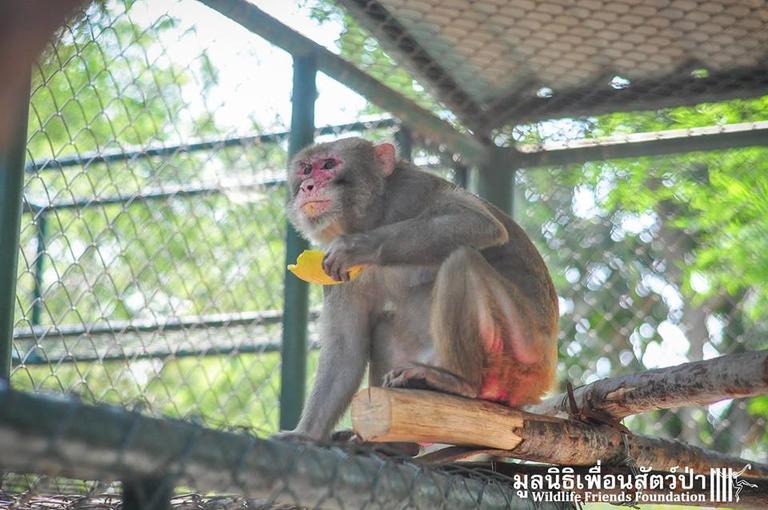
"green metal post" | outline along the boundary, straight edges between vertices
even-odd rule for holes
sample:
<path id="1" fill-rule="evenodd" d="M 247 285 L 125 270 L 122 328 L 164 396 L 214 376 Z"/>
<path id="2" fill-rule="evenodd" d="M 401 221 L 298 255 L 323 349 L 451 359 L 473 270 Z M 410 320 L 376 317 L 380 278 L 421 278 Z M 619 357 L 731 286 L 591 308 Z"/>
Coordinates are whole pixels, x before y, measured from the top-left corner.
<path id="1" fill-rule="evenodd" d="M 44 282 L 43 280 L 44 262 L 47 238 L 48 222 L 48 218 L 46 212 L 41 212 L 37 219 L 36 254 L 34 272 L 34 280 L 33 297 L 31 316 L 31 324 L 34 326 L 40 325 L 43 305 L 42 291 Z"/>
<path id="2" fill-rule="evenodd" d="M 515 169 L 508 169 L 495 164 L 493 165 L 486 165 L 480 168 L 478 174 L 478 194 L 483 198 L 498 207 L 507 214 L 512 215 L 513 207 L 513 188 L 515 173 Z"/>
<path id="3" fill-rule="evenodd" d="M 24 88 L 18 92 L 17 111 L 3 112 L 8 123 L 15 126 L 13 133 L 7 139 L 0 139 L 0 380 L 10 381 L 15 300 L 22 200 L 22 193 L 26 144 L 29 101 L 29 79 L 26 79 Z"/>
<path id="4" fill-rule="evenodd" d="M 408 161 L 412 161 L 412 155 L 413 137 L 410 129 L 405 126 L 401 126 L 399 130 L 395 134 L 395 138 L 398 146 L 399 158 Z"/>
<path id="5" fill-rule="evenodd" d="M 294 429 L 299 420 L 305 395 L 308 309 L 308 285 L 286 271 L 284 278 L 284 309 L 283 322 L 280 409 L 280 430 Z M 314 105 L 317 94 L 316 85 L 317 66 L 313 56 L 294 56 L 291 127 L 288 152 L 290 158 L 304 147 L 312 143 L 314 134 Z M 297 257 L 308 245 L 288 222 L 286 242 L 286 264 L 294 263 Z"/>
<path id="6" fill-rule="evenodd" d="M 463 164 L 458 162 L 453 165 L 454 177 L 454 183 L 460 187 L 464 189 L 468 189 L 469 183 L 469 169 Z"/>
<path id="7" fill-rule="evenodd" d="M 44 266 L 48 229 L 48 213 L 43 211 L 39 213 L 36 222 L 37 226 L 36 237 L 36 256 L 34 266 L 34 285 L 32 295 L 32 300 L 31 317 L 30 321 L 32 326 L 37 326 L 41 324 L 41 318 L 43 307 Z M 24 363 L 29 364 L 39 363 L 43 361 L 35 345 L 30 353 L 25 356 Z"/>

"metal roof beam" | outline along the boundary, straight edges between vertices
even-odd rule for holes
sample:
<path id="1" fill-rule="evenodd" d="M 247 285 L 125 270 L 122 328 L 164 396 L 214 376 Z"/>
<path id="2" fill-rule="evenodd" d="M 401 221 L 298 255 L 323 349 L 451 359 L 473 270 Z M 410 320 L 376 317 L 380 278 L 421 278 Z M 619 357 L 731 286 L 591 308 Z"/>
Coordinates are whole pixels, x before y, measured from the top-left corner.
<path id="1" fill-rule="evenodd" d="M 698 128 L 684 129 L 632 134 L 619 136 L 535 145 L 520 145 L 514 148 L 499 149 L 497 156 L 500 163 L 512 163 L 519 168 L 566 165 L 614 159 L 646 157 L 701 151 L 724 150 L 743 147 L 758 146 L 768 147 L 768 121 L 767 121 Z"/>
<path id="2" fill-rule="evenodd" d="M 398 118 L 411 129 L 429 139 L 448 146 L 451 151 L 459 153 L 474 163 L 481 164 L 488 161 L 492 153 L 492 149 L 469 135 L 462 134 L 451 125 L 384 84 L 373 78 L 349 62 L 273 18 L 260 9 L 244 0 L 199 0 L 205 4 L 277 46 L 294 55 L 314 55 L 319 70 L 360 94 L 368 100 Z"/>
<path id="3" fill-rule="evenodd" d="M 413 73 L 432 89 L 435 97 L 449 108 L 459 119 L 465 125 L 476 132 L 481 133 L 485 130 L 485 126 L 476 120 L 483 112 L 481 107 L 459 84 L 442 65 L 433 58 L 416 40 L 408 31 L 378 0 L 341 0 L 340 3 L 345 6 L 356 19 L 381 42 L 386 50 L 392 50 L 399 55 Z"/>
<path id="4" fill-rule="evenodd" d="M 516 495 L 512 487 L 492 479 L 479 479 L 456 472 L 450 474 L 428 466 L 417 466 L 351 451 L 273 440 L 207 428 L 183 421 L 155 418 L 111 406 L 88 405 L 75 398 L 51 397 L 13 391 L 0 382 L 0 461 L 4 472 L 32 473 L 88 480 L 141 480 L 162 473 L 178 474 L 173 483 L 203 492 L 231 493 L 288 505 L 311 507 L 323 501 L 330 508 L 358 508 L 370 506 L 372 494 L 387 507 L 400 508 L 417 501 L 425 507 L 470 508 L 479 505 L 488 509 L 519 508 L 528 504 Z M 558 502 L 539 506 L 543 510 L 563 508 Z"/>
<path id="5" fill-rule="evenodd" d="M 560 118 L 597 115 L 610 113 L 660 109 L 768 95 L 768 67 L 756 67 L 730 70 L 711 74 L 705 77 L 695 77 L 690 72 L 648 80 L 636 80 L 624 88 L 609 88 L 608 79 L 604 78 L 587 86 L 562 91 L 554 90 L 551 97 L 536 97 L 538 86 L 530 86 L 524 90 L 518 90 L 488 106 L 486 116 L 481 120 L 489 129 L 530 122 Z"/>

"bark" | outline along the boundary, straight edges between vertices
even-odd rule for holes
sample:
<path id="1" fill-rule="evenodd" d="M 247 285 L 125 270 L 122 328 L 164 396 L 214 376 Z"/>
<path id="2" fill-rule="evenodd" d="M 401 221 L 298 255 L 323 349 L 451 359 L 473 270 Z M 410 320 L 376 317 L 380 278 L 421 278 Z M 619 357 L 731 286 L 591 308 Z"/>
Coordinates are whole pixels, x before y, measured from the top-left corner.
<path id="1" fill-rule="evenodd" d="M 604 379 L 576 389 L 574 393 L 577 409 L 587 414 L 598 414 L 617 420 L 627 416 L 655 410 L 694 405 L 705 405 L 732 398 L 744 398 L 768 393 L 768 350 L 727 355 L 709 360 L 688 363 L 673 367 L 651 370 L 638 374 Z M 563 394 L 549 399 L 539 404 L 525 407 L 528 412 L 547 415 L 568 415 L 570 411 L 567 395 Z"/>
<path id="2" fill-rule="evenodd" d="M 467 445 L 472 448 L 458 449 L 459 455 L 440 459 L 443 463 L 482 453 L 498 457 L 505 457 L 564 465 L 593 465 L 600 461 L 607 464 L 633 463 L 642 466 L 662 470 L 685 466 L 698 473 L 708 474 L 711 467 L 732 468 L 738 471 L 748 464 L 753 465 L 743 476 L 768 477 L 768 465 L 753 462 L 673 441 L 634 435 L 615 426 L 586 423 L 514 410 L 501 405 L 421 390 L 371 388 L 362 390 L 353 399 L 352 413 L 353 429 L 364 441 L 375 442 L 404 441 Z M 516 437 L 522 440 L 510 449 L 500 449 L 490 446 L 499 442 L 498 437 Z M 433 461 L 440 456 L 438 451 L 433 457 L 426 456 L 422 461 Z M 483 419 L 477 422 L 478 413 L 482 413 Z M 474 427 L 467 427 L 467 423 L 475 423 Z"/>

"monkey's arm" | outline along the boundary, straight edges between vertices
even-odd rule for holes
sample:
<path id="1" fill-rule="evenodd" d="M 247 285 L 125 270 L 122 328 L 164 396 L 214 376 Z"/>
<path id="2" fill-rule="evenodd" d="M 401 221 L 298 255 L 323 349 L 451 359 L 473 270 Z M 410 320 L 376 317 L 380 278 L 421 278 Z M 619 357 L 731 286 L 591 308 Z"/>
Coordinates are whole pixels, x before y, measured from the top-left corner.
<path id="1" fill-rule="evenodd" d="M 350 291 L 339 286 L 331 288 L 326 286 L 321 321 L 321 349 L 316 378 L 310 397 L 306 403 L 299 423 L 293 433 L 317 440 L 327 440 L 334 426 L 349 403 L 353 394 L 359 387 L 368 361 L 370 345 L 368 320 L 369 312 L 364 300 Z"/>
<path id="2" fill-rule="evenodd" d="M 426 265 L 439 264 L 452 252 L 460 246 L 470 246 L 478 250 L 507 243 L 509 234 L 503 224 L 492 215 L 479 199 L 462 193 L 447 192 L 416 217 L 379 227 L 363 233 L 339 236 L 329 247 L 324 263 L 324 268 L 329 275 L 338 279 L 346 279 L 346 272 L 352 265 L 361 264 L 390 265 Z"/>

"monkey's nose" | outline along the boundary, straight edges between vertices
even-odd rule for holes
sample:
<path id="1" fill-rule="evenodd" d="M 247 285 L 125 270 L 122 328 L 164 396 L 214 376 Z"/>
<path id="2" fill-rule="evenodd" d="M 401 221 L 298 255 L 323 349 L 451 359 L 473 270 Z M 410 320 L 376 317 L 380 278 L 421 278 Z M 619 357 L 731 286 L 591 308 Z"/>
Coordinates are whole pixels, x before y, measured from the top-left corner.
<path id="1" fill-rule="evenodd" d="M 301 185 L 301 190 L 305 192 L 311 192 L 314 188 L 314 180 L 312 179 L 306 179 Z"/>

